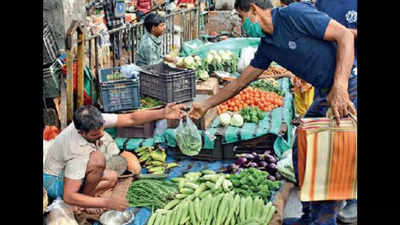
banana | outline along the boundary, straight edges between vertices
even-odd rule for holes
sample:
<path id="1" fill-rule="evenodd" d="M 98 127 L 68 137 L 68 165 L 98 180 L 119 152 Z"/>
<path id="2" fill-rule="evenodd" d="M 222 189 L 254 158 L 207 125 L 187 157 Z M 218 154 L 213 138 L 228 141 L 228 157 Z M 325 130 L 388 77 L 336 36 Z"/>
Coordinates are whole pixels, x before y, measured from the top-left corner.
<path id="1" fill-rule="evenodd" d="M 179 164 L 175 163 L 168 163 L 167 165 L 167 169 L 180 166 Z"/>
<path id="2" fill-rule="evenodd" d="M 146 153 L 142 155 L 139 159 L 140 163 L 147 161 L 150 157 L 150 154 L 148 153 Z"/>
<path id="3" fill-rule="evenodd" d="M 151 160 L 150 165 L 159 166 L 165 166 L 165 162 L 157 161 L 152 161 Z"/>
<path id="4" fill-rule="evenodd" d="M 165 169 L 166 168 L 160 167 L 156 167 L 149 169 L 150 174 L 151 173 L 155 173 L 160 174 L 164 173 Z"/>
<path id="5" fill-rule="evenodd" d="M 161 151 L 160 151 L 156 150 L 158 151 L 154 151 L 150 153 L 152 159 L 154 159 L 160 161 L 165 162 L 166 158 L 166 156 L 165 152 Z"/>

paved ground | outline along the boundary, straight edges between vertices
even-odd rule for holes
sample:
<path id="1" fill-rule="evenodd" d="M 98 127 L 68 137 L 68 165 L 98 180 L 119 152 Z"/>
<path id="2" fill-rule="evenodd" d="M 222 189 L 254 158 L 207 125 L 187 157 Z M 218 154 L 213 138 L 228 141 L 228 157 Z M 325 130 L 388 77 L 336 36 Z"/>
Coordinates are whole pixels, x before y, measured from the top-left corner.
<path id="1" fill-rule="evenodd" d="M 290 193 L 289 198 L 284 211 L 284 218 L 296 217 L 300 217 L 302 214 L 302 206 L 297 196 L 298 196 L 298 189 L 295 189 Z M 344 224 L 338 223 L 338 225 L 357 225 L 357 223 L 351 224 Z"/>

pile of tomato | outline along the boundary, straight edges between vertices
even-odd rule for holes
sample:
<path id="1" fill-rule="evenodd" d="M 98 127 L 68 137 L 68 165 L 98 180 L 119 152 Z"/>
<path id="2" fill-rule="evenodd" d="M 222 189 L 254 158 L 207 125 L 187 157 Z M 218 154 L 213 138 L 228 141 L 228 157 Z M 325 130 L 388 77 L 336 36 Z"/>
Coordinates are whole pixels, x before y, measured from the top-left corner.
<path id="1" fill-rule="evenodd" d="M 284 101 L 282 96 L 280 96 L 274 92 L 269 92 L 263 91 L 257 88 L 247 87 L 239 93 L 239 94 L 217 106 L 218 115 L 228 111 L 238 112 L 247 106 L 256 107 L 263 111 L 270 111 L 276 108 L 283 106 Z"/>

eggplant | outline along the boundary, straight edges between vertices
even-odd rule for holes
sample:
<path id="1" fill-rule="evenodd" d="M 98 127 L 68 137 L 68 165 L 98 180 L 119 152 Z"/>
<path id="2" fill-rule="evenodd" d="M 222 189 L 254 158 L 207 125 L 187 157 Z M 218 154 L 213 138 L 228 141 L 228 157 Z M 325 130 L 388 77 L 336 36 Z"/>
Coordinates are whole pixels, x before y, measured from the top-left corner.
<path id="1" fill-rule="evenodd" d="M 254 168 L 258 166 L 257 163 L 253 162 L 251 162 L 247 164 L 249 165 L 247 166 Z"/>
<path id="2" fill-rule="evenodd" d="M 266 169 L 267 169 L 267 171 L 271 174 L 275 174 L 277 172 L 277 168 L 275 163 L 269 163 Z"/>
<path id="3" fill-rule="evenodd" d="M 264 161 L 260 161 L 256 164 L 260 167 L 265 168 L 268 166 L 268 163 Z"/>
<path id="4" fill-rule="evenodd" d="M 277 180 L 281 180 L 282 179 L 282 175 L 278 172 L 276 172 L 275 177 Z"/>
<path id="5" fill-rule="evenodd" d="M 246 153 L 244 157 L 248 159 L 250 161 L 254 159 L 255 158 L 254 155 L 248 153 L 247 155 Z"/>
<path id="6" fill-rule="evenodd" d="M 264 152 L 264 156 L 266 153 L 266 155 L 270 155 L 271 154 L 271 150 L 267 150 Z"/>
<path id="7" fill-rule="evenodd" d="M 269 155 L 267 155 L 266 160 L 268 163 L 277 163 L 277 161 L 273 156 Z"/>
<path id="8" fill-rule="evenodd" d="M 236 163 L 239 167 L 240 166 L 248 162 L 247 158 L 243 157 L 241 157 L 237 159 Z"/>
<path id="9" fill-rule="evenodd" d="M 276 181 L 276 178 L 274 176 L 270 175 L 267 177 L 267 179 L 272 181 Z"/>

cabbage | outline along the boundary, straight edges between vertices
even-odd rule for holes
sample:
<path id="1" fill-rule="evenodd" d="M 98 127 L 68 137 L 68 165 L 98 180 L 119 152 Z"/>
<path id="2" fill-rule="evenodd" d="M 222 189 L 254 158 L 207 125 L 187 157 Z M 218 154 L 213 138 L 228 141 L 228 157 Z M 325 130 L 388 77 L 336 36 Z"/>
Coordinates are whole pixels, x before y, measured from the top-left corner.
<path id="1" fill-rule="evenodd" d="M 207 71 L 203 70 L 200 70 L 199 73 L 199 78 L 205 81 L 209 79 L 209 75 Z"/>
<path id="2" fill-rule="evenodd" d="M 229 125 L 231 120 L 231 116 L 227 113 L 224 113 L 219 116 L 220 123 L 224 126 L 225 126 Z"/>
<path id="3" fill-rule="evenodd" d="M 242 126 L 244 121 L 243 122 L 243 117 L 239 114 L 234 114 L 231 119 L 230 121 L 230 125 L 233 126 L 240 127 Z"/>

